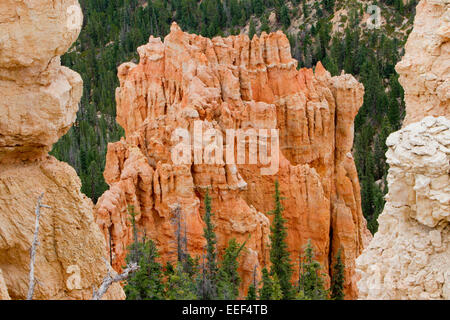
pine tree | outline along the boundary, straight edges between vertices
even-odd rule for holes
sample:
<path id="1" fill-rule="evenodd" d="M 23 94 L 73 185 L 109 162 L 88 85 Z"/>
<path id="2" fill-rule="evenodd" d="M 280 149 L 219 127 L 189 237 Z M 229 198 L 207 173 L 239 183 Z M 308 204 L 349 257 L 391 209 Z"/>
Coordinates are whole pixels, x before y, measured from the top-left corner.
<path id="1" fill-rule="evenodd" d="M 253 5 L 253 9 L 255 13 L 257 16 L 261 16 L 261 15 L 264 11 L 264 7 L 263 0 L 254 0 Z"/>
<path id="2" fill-rule="evenodd" d="M 336 300 L 343 300 L 345 295 L 344 292 L 344 288 L 345 276 L 344 271 L 345 267 L 342 261 L 341 254 L 341 249 L 339 249 L 336 257 L 336 261 L 333 267 L 333 272 L 330 291 L 331 291 L 331 299 Z"/>
<path id="3" fill-rule="evenodd" d="M 391 97 L 389 100 L 388 113 L 388 117 L 391 127 L 395 129 L 393 130 L 398 130 L 400 126 L 400 120 L 401 116 L 400 111 L 400 107 L 396 97 Z"/>
<path id="4" fill-rule="evenodd" d="M 282 300 L 283 298 L 283 293 L 281 287 L 280 281 L 279 280 L 277 274 L 274 274 L 273 279 L 272 294 L 270 299 L 273 300 Z"/>
<path id="5" fill-rule="evenodd" d="M 325 0 L 323 1 L 325 9 L 330 13 L 332 12 L 334 7 L 335 1 L 333 0 Z"/>
<path id="6" fill-rule="evenodd" d="M 206 225 L 204 229 L 204 236 L 206 240 L 207 244 L 207 268 L 210 275 L 214 278 L 217 272 L 217 262 L 216 243 L 217 243 L 215 231 L 214 232 L 215 227 L 212 221 L 213 214 L 211 211 L 211 199 L 209 195 L 209 190 L 207 190 L 205 196 L 204 202 L 205 204 L 205 210 L 204 221 Z"/>
<path id="7" fill-rule="evenodd" d="M 144 249 L 143 243 L 140 242 L 138 235 L 138 228 L 136 224 L 136 218 L 137 214 L 133 205 L 128 205 L 127 208 L 128 213 L 130 217 L 129 218 L 130 224 L 131 222 L 133 237 L 133 242 L 129 247 L 127 256 L 128 262 L 139 262 L 139 261 L 143 254 L 142 250 Z M 111 256 L 111 251 L 110 254 Z"/>
<path id="8" fill-rule="evenodd" d="M 273 289 L 272 288 L 272 280 L 270 277 L 269 273 L 265 267 L 262 270 L 262 286 L 259 291 L 259 296 L 260 300 L 270 300 L 272 296 Z"/>
<path id="9" fill-rule="evenodd" d="M 287 29 L 290 25 L 291 22 L 289 14 L 289 9 L 287 8 L 285 4 L 283 4 L 281 8 L 280 19 L 280 21 L 285 29 Z"/>
<path id="10" fill-rule="evenodd" d="M 251 283 L 248 289 L 247 294 L 246 300 L 256 300 L 257 298 L 256 293 L 256 289 L 254 284 L 252 283 Z"/>
<path id="11" fill-rule="evenodd" d="M 287 229 L 285 225 L 285 219 L 281 216 L 284 209 L 281 203 L 281 199 L 278 180 L 275 183 L 275 193 L 274 197 L 275 203 L 275 209 L 269 213 L 274 216 L 270 229 L 271 231 L 270 238 L 271 242 L 270 255 L 270 260 L 272 264 L 271 269 L 271 275 L 273 276 L 276 274 L 279 280 L 284 299 L 292 299 L 294 295 L 293 288 L 291 281 L 292 274 L 293 272 L 289 253 L 287 249 L 286 239 L 287 235 Z"/>
<path id="12" fill-rule="evenodd" d="M 260 30 L 262 34 L 262 32 L 270 33 L 270 27 L 268 21 L 267 15 L 265 13 L 261 18 L 261 26 Z"/>
<path id="13" fill-rule="evenodd" d="M 200 283 L 201 296 L 203 300 L 209 300 L 217 298 L 217 277 L 218 269 L 217 264 L 216 239 L 216 235 L 214 230 L 214 226 L 211 219 L 213 215 L 211 211 L 211 199 L 209 195 L 209 190 L 207 190 L 205 196 L 204 202 L 205 206 L 205 210 L 204 221 L 206 225 L 204 229 L 204 237 L 206 240 L 206 258 L 206 263 L 204 262 L 202 267 L 203 273 Z"/>
<path id="14" fill-rule="evenodd" d="M 143 242 L 133 243 L 129 248 L 129 252 L 134 252 L 134 254 L 126 256 L 126 263 L 135 262 L 137 261 L 140 269 L 132 274 L 126 281 L 124 288 L 125 293 L 128 300 L 159 300 L 163 298 L 164 294 L 164 287 L 162 281 L 162 267 L 156 260 L 159 256 L 155 243 L 151 240 L 146 241 L 145 238 Z"/>
<path id="15" fill-rule="evenodd" d="M 219 299 L 232 300 L 236 299 L 239 294 L 239 288 L 241 280 L 237 270 L 239 266 L 238 259 L 240 253 L 244 247 L 245 244 L 241 246 L 237 243 L 235 239 L 231 239 L 228 244 L 228 246 L 225 251 L 218 273 L 218 278 L 217 282 L 218 294 Z"/>
<path id="16" fill-rule="evenodd" d="M 182 265 L 178 263 L 174 270 L 167 275 L 165 286 L 165 299 L 170 300 L 195 300 L 198 298 L 196 294 L 196 285 L 194 279 L 188 273 L 184 272 Z"/>
<path id="17" fill-rule="evenodd" d="M 253 280 L 248 289 L 247 294 L 246 300 L 257 300 L 257 295 L 256 290 L 257 286 L 256 273 L 256 265 L 255 265 L 253 273 Z"/>
<path id="18" fill-rule="evenodd" d="M 253 19 L 250 19 L 249 32 L 249 38 L 251 41 L 256 33 L 256 29 L 255 24 Z"/>
<path id="19" fill-rule="evenodd" d="M 300 268 L 301 272 L 299 277 L 298 290 L 306 299 L 319 300 L 325 300 L 327 296 L 327 292 L 324 288 L 324 283 L 323 279 L 319 273 L 321 267 L 319 263 L 314 260 L 314 251 L 310 240 L 309 240 L 305 249 L 305 253 L 302 257 L 300 264 Z"/>

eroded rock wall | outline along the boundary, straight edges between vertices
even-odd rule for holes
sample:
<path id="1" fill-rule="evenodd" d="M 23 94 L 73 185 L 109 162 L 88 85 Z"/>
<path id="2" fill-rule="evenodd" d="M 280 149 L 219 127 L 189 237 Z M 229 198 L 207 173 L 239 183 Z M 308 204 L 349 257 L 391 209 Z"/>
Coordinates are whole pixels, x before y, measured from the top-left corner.
<path id="1" fill-rule="evenodd" d="M 406 114 L 404 126 L 417 121 L 427 116 L 448 116 L 450 112 L 450 58 L 450 4 L 448 0 L 421 0 L 417 6 L 413 29 L 408 38 L 405 48 L 405 54 L 401 61 L 396 65 L 396 70 L 400 75 L 399 80 L 405 91 Z"/>
<path id="2" fill-rule="evenodd" d="M 450 120 L 449 82 L 450 78 L 450 43 L 449 39 L 450 21 L 450 3 L 446 0 L 422 0 L 417 7 L 414 28 L 407 42 L 405 55 L 402 61 L 397 64 L 396 69 L 400 75 L 400 81 L 405 90 L 406 116 L 403 129 L 390 135 L 387 140 L 388 151 L 386 155 L 390 167 L 387 178 L 389 191 L 386 197 L 387 201 L 383 212 L 378 219 L 379 229 L 370 244 L 356 261 L 357 273 L 361 278 L 358 283 L 360 299 L 450 299 Z"/>
<path id="3" fill-rule="evenodd" d="M 364 88 L 350 74 L 333 77 L 319 63 L 315 69 L 296 69 L 297 63 L 291 56 L 289 42 L 282 32 L 262 35 L 251 40 L 244 35 L 210 39 L 182 32 L 175 23 L 163 41 L 150 37 L 148 44 L 138 48 L 140 64 L 124 63 L 118 70 L 120 85 L 116 92 L 118 123 L 125 129 L 126 137 L 109 145 L 104 176 L 110 188 L 96 204 L 97 220 L 110 247 L 114 268 L 119 269 L 123 266 L 127 246 L 133 241 L 127 208 L 131 204 L 137 213 L 137 224 L 142 233 L 156 241 L 163 260 L 175 262 L 176 256 L 175 235 L 179 224 L 175 222 L 175 208 L 180 208 L 183 231 L 187 234 L 189 254 L 200 257 L 204 251 L 203 226 L 203 201 L 206 189 L 210 190 L 219 251 L 223 250 L 229 239 L 236 238 L 240 243 L 247 241 L 246 250 L 242 255 L 240 271 L 245 289 L 251 280 L 255 266 L 258 274 L 263 266 L 269 266 L 269 234 L 270 216 L 265 214 L 273 209 L 274 182 L 279 179 L 288 230 L 288 244 L 294 264 L 310 238 L 329 281 L 331 261 L 341 247 L 346 265 L 346 291 L 348 299 L 356 296 L 354 261 L 370 238 L 362 213 L 358 179 L 351 152 L 353 140 L 353 120 L 362 102 Z M 172 139 L 175 129 L 182 128 L 193 134 L 196 122 L 203 130 L 214 129 L 224 133 L 228 129 L 279 129 L 279 145 L 269 144 L 281 160 L 274 175 L 261 174 L 262 164 L 231 164 L 224 161 L 219 164 L 194 163 L 195 153 L 188 164 L 178 165 L 173 162 L 171 153 L 177 142 Z"/>
<path id="4" fill-rule="evenodd" d="M 60 55 L 65 53 L 79 35 L 82 19 L 81 10 L 77 0 L 2 0 L 0 6 L 0 257 L 0 298 L 25 299 L 28 289 L 30 251 L 35 225 L 35 209 L 39 194 L 44 193 L 42 203 L 52 207 L 41 209 L 39 243 L 36 256 L 35 273 L 37 281 L 33 299 L 91 299 L 93 286 L 98 287 L 108 270 L 103 259 L 107 257 L 105 240 L 94 220 L 92 202 L 80 192 L 81 183 L 74 169 L 47 154 L 53 144 L 73 125 L 82 91 L 82 80 L 78 74 L 60 65 Z M 111 299 L 124 299 L 124 293 L 119 285 L 115 283 L 104 297 Z"/>

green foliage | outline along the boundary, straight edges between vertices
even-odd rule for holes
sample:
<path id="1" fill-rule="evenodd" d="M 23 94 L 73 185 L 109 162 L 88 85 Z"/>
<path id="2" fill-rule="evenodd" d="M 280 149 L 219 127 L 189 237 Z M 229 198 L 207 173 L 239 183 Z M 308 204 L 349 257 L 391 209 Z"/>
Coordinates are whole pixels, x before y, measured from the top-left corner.
<path id="1" fill-rule="evenodd" d="M 244 299 L 249 300 L 256 300 L 258 298 L 256 294 L 256 286 L 254 282 L 252 282 L 248 288 L 247 293 L 247 297 Z"/>
<path id="2" fill-rule="evenodd" d="M 212 220 L 211 203 L 211 199 L 209 195 L 209 190 L 207 190 L 205 196 L 204 200 L 205 210 L 204 220 L 205 224 L 204 233 L 204 237 L 206 240 L 206 258 L 207 262 L 203 264 L 203 268 L 202 275 L 199 281 L 199 287 L 201 298 L 205 300 L 217 299 L 217 276 L 218 270 L 217 261 L 216 242 L 217 242 L 213 224 Z"/>
<path id="3" fill-rule="evenodd" d="M 252 20 L 251 18 L 249 27 L 249 31 L 248 35 L 250 39 L 254 39 L 253 38 L 256 33 L 256 29 L 255 24 L 253 18 Z"/>
<path id="4" fill-rule="evenodd" d="M 129 252 L 133 252 L 137 254 L 132 256 L 127 256 L 126 263 L 137 262 L 140 268 L 136 272 L 132 273 L 126 281 L 124 288 L 125 293 L 128 300 L 159 300 L 164 298 L 164 287 L 162 282 L 163 278 L 161 265 L 156 260 L 159 256 L 155 243 L 151 240 L 147 241 L 145 240 L 142 242 L 133 243 L 129 248 Z"/>
<path id="5" fill-rule="evenodd" d="M 235 239 L 231 239 L 229 242 L 222 259 L 222 262 L 218 272 L 218 280 L 217 284 L 218 290 L 218 295 L 219 299 L 230 300 L 238 299 L 237 298 L 239 294 L 239 288 L 241 281 L 240 277 L 237 271 L 239 266 L 238 259 L 240 253 L 245 245 L 240 246 Z"/>
<path id="6" fill-rule="evenodd" d="M 273 220 L 270 228 L 271 232 L 270 236 L 271 244 L 270 252 L 271 270 L 271 275 L 274 276 L 276 275 L 279 281 L 284 299 L 289 299 L 293 298 L 293 287 L 291 283 L 291 279 L 293 271 L 286 241 L 287 233 L 285 223 L 285 219 L 281 216 L 284 209 L 281 203 L 281 199 L 278 180 L 275 183 L 275 192 L 274 196 L 275 204 L 275 209 L 268 214 L 273 215 Z"/>
<path id="7" fill-rule="evenodd" d="M 271 300 L 280 300 L 284 298 L 284 296 L 282 290 L 280 281 L 278 278 L 277 274 L 274 274 L 273 278 L 272 291 Z"/>
<path id="8" fill-rule="evenodd" d="M 262 32 L 270 33 L 270 29 L 268 20 L 267 15 L 263 15 L 261 18 L 261 26 L 260 30 L 262 34 Z"/>
<path id="9" fill-rule="evenodd" d="M 331 290 L 330 298 L 333 300 L 343 300 L 345 295 L 344 292 L 344 288 L 345 276 L 344 272 L 345 267 L 343 262 L 342 261 L 341 253 L 341 249 L 339 249 L 337 254 L 335 263 L 333 266 L 332 278 L 330 292 Z"/>
<path id="10" fill-rule="evenodd" d="M 256 289 L 253 283 L 251 284 L 250 284 L 249 288 L 248 288 L 246 300 L 255 300 L 257 299 L 256 290 Z"/>
<path id="11" fill-rule="evenodd" d="M 267 269 L 264 267 L 262 270 L 262 286 L 259 291 L 259 296 L 260 300 L 270 300 L 272 296 L 273 290 L 273 285 L 272 280 Z"/>
<path id="12" fill-rule="evenodd" d="M 300 260 L 300 274 L 298 284 L 298 292 L 301 292 L 300 296 L 304 297 L 305 299 L 318 300 L 323 300 L 327 299 L 328 294 L 324 287 L 324 281 L 320 273 L 321 266 L 318 262 L 314 260 L 314 251 L 310 240 L 309 240 L 305 249 L 305 253 Z"/>
<path id="13" fill-rule="evenodd" d="M 175 270 L 167 275 L 167 280 L 165 284 L 165 299 L 170 300 L 197 300 L 197 289 L 196 284 L 193 278 L 189 274 L 185 272 L 180 264 L 177 264 Z"/>
<path id="14" fill-rule="evenodd" d="M 290 25 L 291 22 L 289 14 L 289 10 L 284 3 L 281 8 L 280 19 L 281 24 L 282 22 L 283 27 L 287 29 Z"/>

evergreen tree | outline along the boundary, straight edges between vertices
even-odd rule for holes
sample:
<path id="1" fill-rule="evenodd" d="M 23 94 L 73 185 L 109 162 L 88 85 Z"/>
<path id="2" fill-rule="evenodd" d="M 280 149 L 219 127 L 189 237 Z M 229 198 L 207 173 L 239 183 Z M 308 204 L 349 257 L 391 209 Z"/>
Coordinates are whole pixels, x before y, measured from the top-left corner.
<path id="1" fill-rule="evenodd" d="M 273 277 L 273 282 L 272 291 L 271 300 L 282 300 L 283 298 L 283 293 L 282 291 L 280 282 L 276 273 Z"/>
<path id="2" fill-rule="evenodd" d="M 291 279 L 293 272 L 289 253 L 287 249 L 286 239 L 287 235 L 287 229 L 285 225 L 285 219 L 281 216 L 284 209 L 281 203 L 281 199 L 278 180 L 275 183 L 275 193 L 274 197 L 275 203 L 275 209 L 268 214 L 273 215 L 273 220 L 270 228 L 271 232 L 270 237 L 271 242 L 270 255 L 270 260 L 272 264 L 271 269 L 271 275 L 273 276 L 276 274 L 279 280 L 284 299 L 292 299 L 294 294 Z"/>
<path id="3" fill-rule="evenodd" d="M 344 292 L 344 288 L 345 276 L 344 271 L 345 267 L 342 261 L 341 254 L 341 249 L 339 249 L 336 257 L 336 261 L 333 267 L 333 271 L 330 292 L 331 290 L 331 299 L 336 300 L 343 300 L 345 295 Z"/>
<path id="4" fill-rule="evenodd" d="M 302 258 L 300 262 L 300 274 L 299 279 L 298 290 L 306 299 L 319 300 L 325 300 L 327 297 L 327 293 L 324 287 L 324 283 L 323 279 L 319 273 L 321 268 L 320 264 L 314 260 L 314 251 L 310 240 L 309 240 L 305 249 L 305 253 Z"/>
<path id="5" fill-rule="evenodd" d="M 260 30 L 262 34 L 262 32 L 270 33 L 270 29 L 268 21 L 267 15 L 263 15 L 261 19 L 261 26 Z"/>
<path id="6" fill-rule="evenodd" d="M 159 256 L 155 243 L 151 240 L 146 241 L 145 238 L 143 242 L 133 243 L 129 248 L 129 252 L 133 252 L 136 253 L 137 257 L 129 255 L 126 258 L 126 263 L 137 262 L 140 268 L 127 279 L 124 288 L 125 293 L 128 300 L 159 300 L 164 298 L 164 287 L 162 281 L 162 269 L 160 264 L 156 260 Z"/>
<path id="7" fill-rule="evenodd" d="M 271 299 L 273 290 L 272 285 L 272 280 L 267 269 L 264 267 L 262 270 L 262 286 L 259 291 L 259 296 L 260 300 L 269 300 Z"/>
<path id="8" fill-rule="evenodd" d="M 250 20 L 249 31 L 249 38 L 251 41 L 256 33 L 256 29 L 255 24 L 253 19 Z"/>
<path id="9" fill-rule="evenodd" d="M 218 273 L 218 282 L 217 280 L 218 295 L 219 299 L 232 300 L 236 299 L 239 294 L 239 288 L 241 280 L 237 270 L 239 266 L 238 259 L 240 253 L 244 247 L 244 245 L 240 246 L 235 239 L 231 239 L 228 244 L 228 246 L 225 251 Z"/>
<path id="10" fill-rule="evenodd" d="M 206 240 L 206 262 L 203 263 L 203 274 L 200 283 L 201 296 L 203 300 L 209 300 L 217 298 L 217 276 L 218 270 L 217 263 L 216 242 L 217 242 L 213 224 L 212 221 L 211 203 L 211 199 L 209 195 L 209 190 L 207 190 L 205 196 L 204 202 L 205 206 L 205 210 L 204 221 L 206 225 L 204 229 L 204 237 Z"/>
<path id="11" fill-rule="evenodd" d="M 165 293 L 165 299 L 170 300 L 197 300 L 196 289 L 196 285 L 193 279 L 188 273 L 184 272 L 182 265 L 178 264 L 172 272 L 168 273 L 167 278 L 165 285 L 166 288 Z"/>
<path id="12" fill-rule="evenodd" d="M 256 300 L 257 298 L 256 293 L 256 289 L 254 283 L 251 283 L 248 289 L 247 294 L 246 300 Z"/>
<path id="13" fill-rule="evenodd" d="M 285 29 L 286 29 L 290 26 L 291 20 L 290 22 L 289 10 L 284 3 L 281 8 L 280 19 L 280 21 Z"/>
<path id="14" fill-rule="evenodd" d="M 257 295 L 256 290 L 257 286 L 256 273 L 256 266 L 254 267 L 253 276 L 253 280 L 248 289 L 247 294 L 246 300 L 257 300 Z"/>
<path id="15" fill-rule="evenodd" d="M 264 10 L 264 7 L 263 0 L 254 0 L 253 3 L 253 9 L 254 13 L 258 16 L 262 16 L 260 15 L 263 14 Z"/>

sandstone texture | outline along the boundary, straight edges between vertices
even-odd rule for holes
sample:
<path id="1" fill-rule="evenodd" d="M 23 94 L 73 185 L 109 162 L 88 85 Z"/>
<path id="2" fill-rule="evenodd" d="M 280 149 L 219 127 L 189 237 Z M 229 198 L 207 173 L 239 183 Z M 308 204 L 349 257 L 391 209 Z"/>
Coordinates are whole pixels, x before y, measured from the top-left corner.
<path id="1" fill-rule="evenodd" d="M 2 0 L 0 4 L 0 253 L 0 299 L 25 299 L 28 290 L 30 254 L 35 222 L 35 209 L 39 194 L 44 193 L 42 203 L 52 208 L 41 208 L 39 240 L 36 257 L 35 274 L 37 281 L 33 299 L 91 299 L 93 286 L 98 287 L 108 271 L 104 260 L 107 256 L 105 240 L 94 220 L 92 202 L 80 192 L 81 183 L 74 169 L 47 154 L 53 145 L 70 127 L 74 121 L 82 91 L 82 80 L 78 74 L 60 65 L 59 56 L 65 52 L 76 39 L 80 31 L 82 19 L 80 7 L 77 0 Z M 111 299 L 124 299 L 124 294 L 119 284 L 115 283 L 104 297 Z"/>
<path id="2" fill-rule="evenodd" d="M 446 0 L 423 0 L 417 6 L 413 29 L 407 40 L 404 57 L 395 67 L 400 76 L 399 80 L 405 91 L 406 115 L 404 125 L 415 122 L 428 115 L 435 116 L 450 115 L 450 12 L 450 2 Z"/>
<path id="3" fill-rule="evenodd" d="M 10 298 L 5 282 L 2 271 L 0 268 L 0 300 L 10 300 Z"/>
<path id="4" fill-rule="evenodd" d="M 450 25 L 450 3 L 446 1 L 429 1 L 422 0 L 417 7 L 417 13 L 413 30 L 408 40 L 404 59 L 395 67 L 400 74 L 400 81 L 405 90 L 405 99 L 407 113 L 403 129 L 390 135 L 386 143 L 389 149 L 386 155 L 390 168 L 387 176 L 389 191 L 385 208 L 378 220 L 379 228 L 372 241 L 356 261 L 357 272 L 360 279 L 358 283 L 360 299 L 450 299 L 450 113 L 449 91 L 450 71 L 449 65 L 450 57 L 449 29 Z"/>
<path id="5" fill-rule="evenodd" d="M 103 231 L 116 271 L 123 266 L 132 235 L 127 208 L 133 205 L 141 234 L 156 241 L 163 261 L 176 261 L 176 233 L 180 224 L 188 240 L 188 252 L 195 257 L 204 254 L 203 226 L 203 201 L 207 188 L 211 196 L 220 253 L 231 238 L 246 244 L 246 251 L 242 254 L 240 271 L 245 289 L 250 282 L 256 265 L 258 277 L 263 266 L 269 267 L 269 229 L 271 216 L 266 214 L 273 209 L 274 181 L 279 180 L 288 228 L 288 244 L 294 264 L 311 238 L 319 260 L 330 280 L 330 264 L 341 247 L 346 266 L 346 298 L 355 298 L 357 293 L 354 261 L 371 238 L 362 214 L 359 184 L 351 152 L 353 141 L 353 121 L 362 103 L 364 88 L 350 74 L 333 77 L 319 63 L 315 69 L 296 69 L 298 62 L 291 57 L 288 38 L 281 32 L 266 34 L 250 39 L 244 35 L 209 39 L 184 32 L 174 23 L 169 35 L 162 41 L 151 36 L 147 44 L 138 48 L 140 64 L 124 63 L 118 70 L 120 85 L 116 92 L 117 121 L 125 130 L 126 137 L 115 143 L 109 144 L 104 175 L 110 189 L 99 200 L 96 206 L 96 220 Z M 259 148 L 267 146 L 280 161 L 272 175 L 262 174 L 268 166 L 261 163 L 234 164 L 226 161 L 226 151 L 231 147 L 223 140 L 214 140 L 225 147 L 224 153 L 208 152 L 206 144 L 212 138 L 204 136 L 209 128 L 225 133 L 227 129 L 279 129 L 279 144 L 260 142 Z M 212 163 L 196 163 L 197 149 L 187 164 L 174 163 L 172 156 L 178 140 L 172 138 L 176 129 L 184 129 L 191 134 L 188 143 L 195 144 L 193 137 L 196 124 L 203 130 L 204 155 L 213 154 L 219 161 Z M 176 208 L 180 209 L 181 223 L 176 222 Z"/>
<path id="6" fill-rule="evenodd" d="M 386 198 L 387 202 L 383 211 L 378 220 L 380 228 L 369 245 L 357 260 L 357 268 L 362 277 L 359 283 L 359 297 L 366 299 L 450 299 L 450 180 L 449 176 L 450 166 L 450 121 L 442 116 L 437 118 L 429 116 L 420 121 L 409 125 L 401 130 L 390 135 L 387 141 L 388 148 L 387 158 L 390 168 L 388 176 L 389 192 Z"/>

